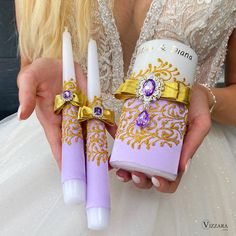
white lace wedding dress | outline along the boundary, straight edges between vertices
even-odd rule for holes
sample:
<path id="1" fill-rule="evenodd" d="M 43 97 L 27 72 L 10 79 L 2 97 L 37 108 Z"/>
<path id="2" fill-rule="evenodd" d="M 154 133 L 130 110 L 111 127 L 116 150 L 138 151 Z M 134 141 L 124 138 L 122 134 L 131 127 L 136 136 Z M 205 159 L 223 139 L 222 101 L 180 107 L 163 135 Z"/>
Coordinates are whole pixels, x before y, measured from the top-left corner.
<path id="1" fill-rule="evenodd" d="M 139 190 L 131 182 L 126 184 L 119 182 L 116 178 L 113 170 L 110 174 L 111 197 L 112 201 L 111 223 L 107 230 L 100 232 L 89 231 L 87 227 L 84 206 L 70 207 L 65 206 L 63 202 L 59 171 L 53 158 L 42 129 L 34 114 L 28 121 L 17 122 L 16 114 L 0 122 L 0 236 L 31 236 L 36 235 L 69 236 L 96 235 L 123 236 L 160 235 L 164 236 L 219 235 L 236 235 L 236 128 L 215 124 L 194 157 L 188 173 L 184 176 L 176 193 L 172 194 L 164 194 L 153 190 Z M 198 0 L 194 1 L 186 0 L 153 0 L 143 25 L 137 46 L 149 39 L 158 38 L 168 38 L 177 40 L 191 46 L 199 56 L 199 60 L 196 80 L 213 86 L 219 76 L 226 52 L 228 39 L 235 26 L 236 20 L 236 7 L 235 0 L 224 1 L 220 0 Z M 101 80 L 104 99 L 107 107 L 112 108 L 119 114 L 120 105 L 111 95 L 122 82 L 124 77 L 122 51 L 120 40 L 110 6 L 105 0 L 97 0 L 98 7 L 95 13 L 98 28 L 96 37 L 99 47 L 99 57 Z M 75 42 L 75 60 L 78 61 L 76 54 L 77 46 Z M 131 69 L 136 52 L 134 51 L 133 58 L 130 65 Z M 74 19 L 70 19 L 72 24 Z"/>

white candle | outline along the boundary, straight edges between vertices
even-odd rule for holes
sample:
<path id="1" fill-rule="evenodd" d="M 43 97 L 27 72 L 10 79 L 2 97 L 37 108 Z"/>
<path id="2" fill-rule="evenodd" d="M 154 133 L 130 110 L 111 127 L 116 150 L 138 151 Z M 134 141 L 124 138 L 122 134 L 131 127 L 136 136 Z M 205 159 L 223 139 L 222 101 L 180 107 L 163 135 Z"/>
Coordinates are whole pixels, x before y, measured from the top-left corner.
<path id="1" fill-rule="evenodd" d="M 63 190 L 64 202 L 67 204 L 78 204 L 85 201 L 86 197 L 86 190 L 85 167 L 84 145 L 82 137 L 77 139 L 72 139 L 70 144 L 65 141 L 62 142 L 62 159 L 61 178 L 63 186 Z M 73 57 L 73 53 L 70 33 L 66 29 L 63 35 L 62 51 L 63 77 L 63 82 L 73 79 L 73 83 L 76 85 L 75 71 Z M 76 128 L 81 129 L 80 125 L 77 120 L 73 118 L 73 126 L 71 126 L 71 118 L 69 115 L 71 110 L 74 114 L 78 112 L 78 107 L 74 107 L 72 104 L 68 104 L 66 110 L 62 112 L 62 121 L 66 121 L 62 123 L 62 130 L 70 130 Z"/>
<path id="2" fill-rule="evenodd" d="M 90 39 L 88 46 L 88 75 L 87 80 L 88 78 L 87 84 L 88 88 L 87 89 L 88 94 L 87 94 L 89 103 L 90 102 L 92 102 L 94 98 L 94 96 L 100 97 L 101 95 L 100 81 L 99 74 L 98 56 L 97 51 L 97 45 L 95 40 Z"/>
<path id="3" fill-rule="evenodd" d="M 63 34 L 63 49 L 62 53 L 63 59 L 63 81 L 67 81 L 71 79 L 72 77 L 75 81 L 75 71 L 73 57 L 73 53 L 71 40 L 71 36 L 66 27 L 65 30 Z"/>
<path id="4" fill-rule="evenodd" d="M 88 229 L 99 230 L 105 229 L 109 225 L 110 211 L 110 201 L 108 173 L 108 162 L 101 162 L 99 166 L 97 165 L 96 161 L 89 161 L 87 156 L 87 202 L 86 206 L 87 210 L 87 215 Z M 88 68 L 87 87 L 87 91 L 88 101 L 92 102 L 95 96 L 100 97 L 101 93 L 99 73 L 97 46 L 95 40 L 90 40 L 88 46 Z M 90 151 L 91 146 L 88 143 L 91 139 L 88 137 L 92 137 L 98 134 L 100 139 L 104 139 L 104 143 L 106 143 L 106 132 L 105 125 L 101 121 L 93 120 L 89 120 L 87 124 L 87 144 L 88 145 L 87 152 L 93 153 L 93 147 Z M 106 144 L 103 146 L 99 146 L 99 143 L 94 143 L 99 150 L 103 153 L 103 151 L 108 153 Z M 99 132 L 95 134 L 93 127 L 98 127 Z"/>

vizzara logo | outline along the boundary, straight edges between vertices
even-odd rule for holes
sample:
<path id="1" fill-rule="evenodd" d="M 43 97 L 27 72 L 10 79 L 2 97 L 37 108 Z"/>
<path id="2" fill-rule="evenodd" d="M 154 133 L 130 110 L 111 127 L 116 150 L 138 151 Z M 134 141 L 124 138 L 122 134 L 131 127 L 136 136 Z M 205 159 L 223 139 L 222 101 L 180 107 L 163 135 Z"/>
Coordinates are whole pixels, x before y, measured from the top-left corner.
<path id="1" fill-rule="evenodd" d="M 206 219 L 202 221 L 202 225 L 203 229 L 208 230 L 213 229 L 217 229 L 227 231 L 228 229 L 228 225 L 225 223 L 213 223 L 211 222 L 207 219 Z"/>

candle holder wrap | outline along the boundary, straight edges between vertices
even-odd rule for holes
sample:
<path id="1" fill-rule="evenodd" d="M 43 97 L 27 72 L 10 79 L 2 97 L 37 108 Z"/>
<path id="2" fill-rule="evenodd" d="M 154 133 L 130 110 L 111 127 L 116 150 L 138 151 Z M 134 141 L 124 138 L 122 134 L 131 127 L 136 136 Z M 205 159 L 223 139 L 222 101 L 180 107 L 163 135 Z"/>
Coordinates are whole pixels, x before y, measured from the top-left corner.
<path id="1" fill-rule="evenodd" d="M 197 55 L 191 48 L 181 43 L 171 40 L 152 40 L 145 43 L 140 46 L 137 51 L 137 55 L 130 78 L 125 81 L 118 89 L 115 95 L 116 99 L 125 100 L 122 110 L 110 161 L 111 165 L 116 168 L 120 168 L 132 171 L 139 171 L 144 173 L 148 176 L 161 176 L 173 181 L 177 175 L 180 156 L 183 141 L 186 130 L 186 126 L 191 87 L 193 81 L 197 63 Z"/>
<path id="2" fill-rule="evenodd" d="M 78 109 L 86 103 L 86 98 L 81 92 L 77 90 L 76 80 L 72 78 L 69 80 L 63 82 L 63 93 L 56 96 L 55 99 L 54 110 L 56 114 L 62 113 L 62 164 L 61 179 L 62 183 L 68 180 L 79 179 L 85 181 L 86 177 L 85 172 L 84 144 L 81 125 L 77 119 Z"/>

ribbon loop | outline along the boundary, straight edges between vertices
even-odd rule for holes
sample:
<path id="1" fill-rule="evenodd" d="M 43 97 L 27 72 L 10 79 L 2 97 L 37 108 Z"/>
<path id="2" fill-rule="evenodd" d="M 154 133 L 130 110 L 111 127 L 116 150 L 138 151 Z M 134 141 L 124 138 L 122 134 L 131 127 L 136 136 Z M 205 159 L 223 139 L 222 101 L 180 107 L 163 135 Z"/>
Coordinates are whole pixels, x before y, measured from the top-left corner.
<path id="1" fill-rule="evenodd" d="M 86 102 L 86 98 L 81 92 L 75 91 L 73 92 L 69 90 L 65 90 L 62 94 L 56 95 L 54 105 L 54 111 L 56 114 L 60 114 L 64 107 L 68 104 L 70 104 L 77 107 L 83 106 Z"/>
<path id="2" fill-rule="evenodd" d="M 161 93 L 160 99 L 165 99 L 178 102 L 183 103 L 187 105 L 189 104 L 190 92 L 190 87 L 189 87 L 182 82 L 178 81 L 171 82 L 163 81 L 164 89 Z M 137 92 L 137 91 L 139 84 L 139 80 L 137 79 L 127 79 L 124 83 L 120 85 L 120 86 L 117 90 L 114 96 L 118 99 L 121 100 L 126 100 L 132 98 L 138 97 Z"/>
<path id="3" fill-rule="evenodd" d="M 93 102 L 89 104 L 86 106 L 79 107 L 78 114 L 78 121 L 81 122 L 93 119 L 97 119 L 111 126 L 115 125 L 114 112 L 108 109 L 104 109 L 102 105 L 102 101 L 101 98 L 97 98 L 95 95 Z"/>

